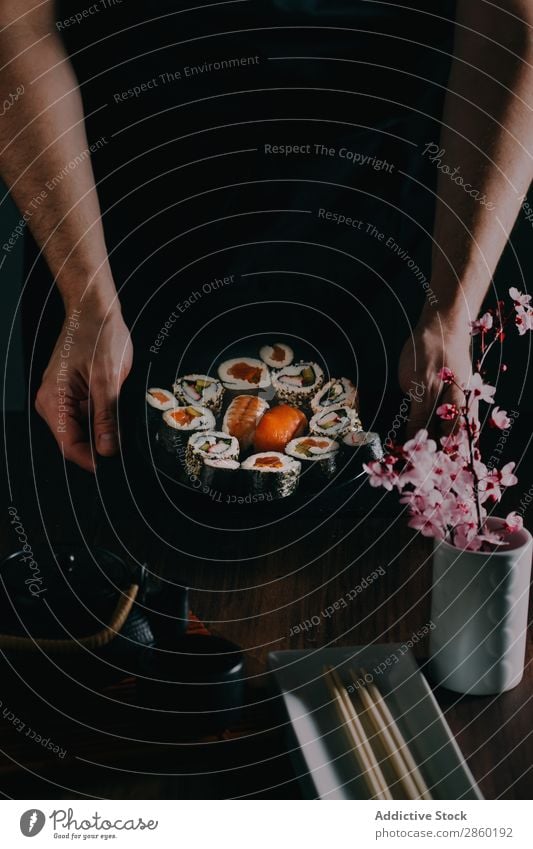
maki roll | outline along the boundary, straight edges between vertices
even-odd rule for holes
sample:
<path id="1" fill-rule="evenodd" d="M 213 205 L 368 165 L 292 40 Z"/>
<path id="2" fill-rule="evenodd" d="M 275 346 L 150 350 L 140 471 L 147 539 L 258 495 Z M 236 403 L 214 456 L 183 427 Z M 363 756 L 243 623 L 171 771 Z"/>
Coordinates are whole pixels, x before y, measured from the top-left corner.
<path id="1" fill-rule="evenodd" d="M 294 406 L 307 408 L 313 398 L 324 382 L 324 373 L 318 364 L 313 362 L 300 362 L 299 364 L 288 366 L 272 374 L 272 384 L 276 392 L 279 401 L 294 405 Z"/>
<path id="2" fill-rule="evenodd" d="M 192 432 L 212 430 L 216 425 L 214 414 L 209 410 L 200 406 L 191 405 L 187 406 L 177 406 L 163 413 L 160 435 L 162 442 L 168 451 L 175 452 L 187 441 Z"/>
<path id="3" fill-rule="evenodd" d="M 361 464 L 381 459 L 384 455 L 383 449 L 380 437 L 377 433 L 361 431 L 353 431 L 345 435 L 341 444 L 344 457 L 349 463 L 354 459 Z"/>
<path id="4" fill-rule="evenodd" d="M 219 377 L 226 389 L 235 392 L 256 391 L 269 387 L 271 383 L 270 373 L 266 364 L 262 361 L 258 359 L 246 358 L 232 359 L 224 362 L 219 366 L 218 371 Z"/>
<path id="5" fill-rule="evenodd" d="M 310 422 L 310 431 L 311 435 L 326 436 L 333 439 L 338 439 L 344 436 L 350 432 L 361 428 L 361 426 L 355 410 L 339 405 L 325 408 L 317 412 L 312 418 Z"/>
<path id="6" fill-rule="evenodd" d="M 237 438 L 243 452 L 252 447 L 257 427 L 262 417 L 269 408 L 269 403 L 255 395 L 239 395 L 232 401 L 225 414 L 222 427 L 223 431 Z"/>
<path id="7" fill-rule="evenodd" d="M 301 461 L 304 474 L 308 474 L 310 480 L 318 482 L 331 479 L 337 472 L 337 459 L 339 448 L 339 443 L 331 439 L 324 437 L 305 436 L 292 440 L 286 448 L 286 453 L 293 458 Z"/>
<path id="8" fill-rule="evenodd" d="M 348 378 L 335 378 L 326 383 L 315 396 L 312 400 L 311 406 L 314 413 L 318 412 L 319 410 L 341 405 L 350 408 L 357 409 L 357 390 L 354 384 Z"/>
<path id="9" fill-rule="evenodd" d="M 180 404 L 188 405 L 193 404 L 198 404 L 212 411 L 215 415 L 221 411 L 224 389 L 221 382 L 207 375 L 196 374 L 192 374 L 178 378 L 173 387 L 174 393 Z"/>
<path id="10" fill-rule="evenodd" d="M 307 418 L 302 411 L 289 405 L 280 405 L 267 410 L 262 417 L 255 432 L 254 447 L 256 452 L 276 451 L 283 452 L 290 441 L 304 434 L 307 428 Z"/>
<path id="11" fill-rule="evenodd" d="M 266 345 L 261 348 L 259 354 L 264 363 L 271 368 L 280 369 L 291 365 L 294 359 L 294 353 L 291 347 L 283 343 L 275 343 L 272 345 Z"/>
<path id="12" fill-rule="evenodd" d="M 199 479 L 203 485 L 212 491 L 225 492 L 235 492 L 239 489 L 240 476 L 238 473 L 240 468 L 240 464 L 237 460 L 207 456 L 203 458 Z"/>
<path id="13" fill-rule="evenodd" d="M 159 424 L 163 412 L 167 411 L 176 406 L 176 400 L 171 392 L 167 390 L 159 388 L 149 388 L 146 394 L 147 410 L 148 421 L 150 425 Z"/>
<path id="14" fill-rule="evenodd" d="M 187 473 L 191 476 L 200 477 L 203 465 L 207 459 L 230 460 L 238 461 L 239 453 L 239 444 L 236 438 L 228 434 L 212 430 L 190 436 L 187 446 L 185 464 Z"/>
<path id="15" fill-rule="evenodd" d="M 279 452 L 263 452 L 251 456 L 243 462 L 242 469 L 251 479 L 251 488 L 254 493 L 270 493 L 275 497 L 279 498 L 291 495 L 298 485 L 301 468 L 300 462 Z"/>

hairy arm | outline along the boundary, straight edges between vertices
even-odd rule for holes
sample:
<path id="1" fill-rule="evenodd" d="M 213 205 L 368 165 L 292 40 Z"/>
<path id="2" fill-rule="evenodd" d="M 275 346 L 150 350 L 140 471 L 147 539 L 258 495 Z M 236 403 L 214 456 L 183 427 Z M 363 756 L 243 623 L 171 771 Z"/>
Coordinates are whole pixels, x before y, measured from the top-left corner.
<path id="1" fill-rule="evenodd" d="M 429 424 L 442 388 L 436 374 L 443 364 L 453 369 L 462 380 L 467 380 L 470 373 L 469 323 L 477 316 L 533 175 L 533 4 L 528 0 L 458 0 L 454 55 L 445 103 L 438 155 L 432 147 L 425 155 L 434 156 L 435 166 L 439 166 L 431 286 L 438 300 L 436 305 L 426 304 L 412 338 L 407 341 L 400 363 L 400 384 L 408 392 L 412 380 L 424 382 L 426 390 L 423 401 L 411 404 L 410 433 Z M 457 401 L 456 391 L 447 393 L 446 401 Z"/>
<path id="2" fill-rule="evenodd" d="M 94 466 L 89 443 L 82 425 L 88 408 L 92 407 L 96 450 L 103 455 L 115 453 L 117 445 L 115 401 L 131 365 L 131 344 L 122 317 L 108 260 L 85 129 L 82 103 L 77 82 L 55 27 L 55 9 L 52 0 L 0 0 L 0 102 L 9 99 L 11 93 L 23 91 L 0 121 L 0 173 L 45 258 L 62 296 L 67 317 L 78 309 L 78 327 L 65 370 L 64 341 L 68 325 L 57 343 L 36 400 L 37 409 L 49 425 L 67 458 L 91 471 Z M 57 381 L 58 374 L 65 375 L 63 383 Z M 76 166 L 64 171 L 75 160 Z"/>

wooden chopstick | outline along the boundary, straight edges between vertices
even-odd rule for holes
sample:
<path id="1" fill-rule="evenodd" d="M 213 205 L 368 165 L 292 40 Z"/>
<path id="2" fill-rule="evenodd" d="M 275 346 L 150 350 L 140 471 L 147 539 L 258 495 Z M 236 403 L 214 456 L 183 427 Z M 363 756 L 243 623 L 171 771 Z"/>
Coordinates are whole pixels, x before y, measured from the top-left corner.
<path id="1" fill-rule="evenodd" d="M 337 710 L 353 752 L 361 768 L 363 776 L 373 797 L 380 799 L 392 800 L 393 798 L 356 711 L 336 670 L 329 666 L 324 668 L 325 674 L 325 679 L 329 692 Z"/>
<path id="2" fill-rule="evenodd" d="M 368 674 L 361 668 L 359 681 L 351 672 L 352 682 L 357 685 L 356 690 L 367 713 L 380 738 L 389 760 L 398 776 L 406 794 L 409 799 L 424 799 L 429 800 L 433 798 L 408 746 L 376 684 L 372 680 L 369 684 L 366 679 Z"/>

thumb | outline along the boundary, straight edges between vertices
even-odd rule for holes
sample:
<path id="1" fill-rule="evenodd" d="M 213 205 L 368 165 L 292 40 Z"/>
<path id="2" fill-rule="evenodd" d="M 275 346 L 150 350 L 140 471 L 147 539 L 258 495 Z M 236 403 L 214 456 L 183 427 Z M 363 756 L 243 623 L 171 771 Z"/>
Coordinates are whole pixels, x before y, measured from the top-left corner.
<path id="1" fill-rule="evenodd" d="M 92 394 L 93 410 L 93 424 L 94 436 L 97 453 L 103 456 L 113 456 L 118 450 L 118 430 L 116 416 L 117 396 L 106 386 L 95 388 Z"/>

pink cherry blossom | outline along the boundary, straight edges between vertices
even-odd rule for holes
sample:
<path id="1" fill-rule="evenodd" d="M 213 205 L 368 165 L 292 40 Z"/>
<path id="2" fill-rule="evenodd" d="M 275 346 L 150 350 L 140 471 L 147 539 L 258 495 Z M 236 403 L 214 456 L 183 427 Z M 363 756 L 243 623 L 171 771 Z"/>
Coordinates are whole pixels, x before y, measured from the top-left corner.
<path id="1" fill-rule="evenodd" d="M 439 406 L 436 410 L 437 415 L 444 420 L 453 420 L 459 416 L 459 410 L 456 404 L 446 403 Z"/>
<path id="2" fill-rule="evenodd" d="M 531 299 L 531 295 L 524 294 L 514 286 L 509 289 L 509 294 L 512 299 L 515 303 L 524 307 L 528 305 Z"/>
<path id="3" fill-rule="evenodd" d="M 369 474 L 369 482 L 372 487 L 377 487 L 381 486 L 387 490 L 392 491 L 396 478 L 396 474 L 391 465 L 379 460 L 370 462 L 369 464 L 363 464 L 363 468 Z"/>
<path id="4" fill-rule="evenodd" d="M 472 322 L 471 323 L 471 334 L 476 335 L 480 333 L 485 333 L 490 330 L 493 326 L 493 317 L 490 312 L 486 312 L 478 319 Z"/>
<path id="5" fill-rule="evenodd" d="M 443 367 L 437 372 L 437 376 L 445 383 L 455 383 L 455 375 L 453 371 L 447 367 Z"/>
<path id="6" fill-rule="evenodd" d="M 413 439 L 407 441 L 404 445 L 404 451 L 406 456 L 413 460 L 419 459 L 425 455 L 432 454 L 436 451 L 437 447 L 436 442 L 428 437 L 428 431 L 425 429 L 420 429 L 415 435 Z"/>
<path id="7" fill-rule="evenodd" d="M 522 530 L 523 526 L 523 518 L 515 511 L 508 514 L 505 520 L 505 532 L 510 533 Z"/>
<path id="8" fill-rule="evenodd" d="M 533 308 L 529 307 L 525 308 L 517 305 L 516 309 L 515 322 L 520 336 L 525 335 L 525 333 L 533 329 Z"/>
<path id="9" fill-rule="evenodd" d="M 518 513 L 509 513 L 502 530 L 493 530 L 487 527 L 488 508 L 501 500 L 505 488 L 516 484 L 515 463 L 510 461 L 502 469 L 488 468 L 483 461 L 480 447 L 481 423 L 472 411 L 479 400 L 493 405 L 496 387 L 485 381 L 483 376 L 487 355 L 496 342 L 503 342 L 505 335 L 503 328 L 514 315 L 520 336 L 533 328 L 533 306 L 529 305 L 532 298 L 513 287 L 509 290 L 514 302 L 514 310 L 506 316 L 503 302 L 498 302 L 498 321 L 495 327 L 494 312 L 487 312 L 471 325 L 473 335 L 481 335 L 481 353 L 477 366 L 467 385 L 461 387 L 465 398 L 463 404 L 442 403 L 437 408 L 436 414 L 445 421 L 457 420 L 454 433 L 441 438 L 438 445 L 424 428 L 402 446 L 394 446 L 381 461 L 371 462 L 364 466 L 372 486 L 398 490 L 401 504 L 407 508 L 409 526 L 423 535 L 447 540 L 458 548 L 474 551 L 487 550 L 506 543 L 505 536 L 523 527 L 522 518 Z M 506 411 L 494 405 L 489 422 L 490 426 L 505 431 L 512 423 Z M 446 384 L 457 384 L 454 372 L 446 366 L 438 371 L 438 377 Z"/>
<path id="10" fill-rule="evenodd" d="M 496 428 L 503 430 L 508 429 L 511 425 L 511 421 L 506 412 L 507 411 L 502 410 L 497 406 L 495 406 L 492 411 L 489 423 L 491 427 Z"/>
<path id="11" fill-rule="evenodd" d="M 470 550 L 479 550 L 482 546 L 482 542 L 478 537 L 476 523 L 464 523 L 456 526 L 454 530 L 453 541 L 458 548 Z"/>
<path id="12" fill-rule="evenodd" d="M 516 485 L 518 481 L 517 477 L 513 473 L 515 466 L 515 462 L 509 462 L 498 472 L 501 485 L 505 487 Z"/>
<path id="13" fill-rule="evenodd" d="M 417 513 L 412 515 L 408 521 L 408 526 L 416 530 L 419 530 L 423 536 L 432 537 L 438 539 L 445 539 L 445 531 L 442 526 L 423 513 Z"/>
<path id="14" fill-rule="evenodd" d="M 483 382 L 483 380 L 480 374 L 476 372 L 472 376 L 466 388 L 472 393 L 472 399 L 484 401 L 489 404 L 494 403 L 493 397 L 496 391 L 496 387 L 490 385 Z"/>

